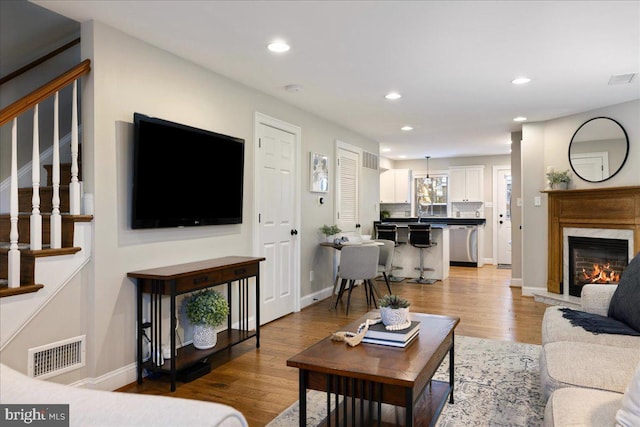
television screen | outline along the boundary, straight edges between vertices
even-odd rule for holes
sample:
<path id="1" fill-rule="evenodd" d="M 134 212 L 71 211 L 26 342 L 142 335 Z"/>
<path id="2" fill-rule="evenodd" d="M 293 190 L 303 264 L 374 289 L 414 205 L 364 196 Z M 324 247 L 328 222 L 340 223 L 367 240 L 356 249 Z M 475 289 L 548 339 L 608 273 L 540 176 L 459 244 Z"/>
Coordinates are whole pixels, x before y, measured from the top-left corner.
<path id="1" fill-rule="evenodd" d="M 135 113 L 133 182 L 132 229 L 233 224 L 242 223 L 244 155 L 244 140 Z"/>

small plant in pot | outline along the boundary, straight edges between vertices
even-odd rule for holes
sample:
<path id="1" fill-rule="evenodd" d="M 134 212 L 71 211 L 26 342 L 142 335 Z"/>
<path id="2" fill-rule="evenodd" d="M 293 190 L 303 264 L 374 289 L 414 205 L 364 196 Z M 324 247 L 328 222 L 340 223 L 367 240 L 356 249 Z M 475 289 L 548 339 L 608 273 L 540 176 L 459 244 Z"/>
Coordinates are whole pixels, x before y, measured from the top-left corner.
<path id="1" fill-rule="evenodd" d="M 343 231 L 336 225 L 331 225 L 331 226 L 324 224 L 320 229 L 320 230 L 326 237 L 328 242 L 333 242 L 334 238 L 334 236 Z"/>
<path id="2" fill-rule="evenodd" d="M 228 303 L 222 294 L 212 289 L 207 289 L 193 294 L 185 300 L 185 310 L 187 318 L 194 327 L 193 342 L 194 347 L 202 350 L 211 348 L 215 346 L 217 342 L 217 334 L 216 327 L 220 326 L 227 318 L 229 311 Z"/>
<path id="3" fill-rule="evenodd" d="M 396 295 L 385 295 L 379 300 L 380 312 L 383 323 L 388 330 L 399 330 L 404 329 L 410 326 L 409 309 L 410 304 L 407 300 Z"/>
<path id="4" fill-rule="evenodd" d="M 570 183 L 571 177 L 569 170 L 561 171 L 550 170 L 550 171 L 546 173 L 547 178 L 550 185 L 552 189 L 567 189 L 569 181 Z"/>

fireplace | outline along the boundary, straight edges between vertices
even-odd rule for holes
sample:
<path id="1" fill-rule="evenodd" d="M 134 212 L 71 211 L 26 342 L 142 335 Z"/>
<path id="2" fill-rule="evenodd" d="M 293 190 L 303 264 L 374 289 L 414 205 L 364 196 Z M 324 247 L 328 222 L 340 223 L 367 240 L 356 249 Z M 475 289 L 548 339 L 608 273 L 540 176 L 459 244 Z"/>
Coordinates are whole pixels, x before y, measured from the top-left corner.
<path id="1" fill-rule="evenodd" d="M 580 297 L 582 288 L 586 284 L 617 284 L 622 273 L 628 264 L 629 260 L 629 253 L 628 240 L 611 238 L 604 238 L 573 236 L 568 236 L 568 258 L 569 268 L 568 287 L 569 295 Z"/>

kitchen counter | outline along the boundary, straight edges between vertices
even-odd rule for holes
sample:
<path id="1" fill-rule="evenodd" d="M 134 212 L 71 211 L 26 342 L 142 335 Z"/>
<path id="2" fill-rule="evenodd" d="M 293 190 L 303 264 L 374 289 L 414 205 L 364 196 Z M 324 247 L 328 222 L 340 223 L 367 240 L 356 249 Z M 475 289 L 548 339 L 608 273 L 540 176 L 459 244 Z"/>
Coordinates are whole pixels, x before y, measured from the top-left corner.
<path id="1" fill-rule="evenodd" d="M 486 218 L 470 218 L 448 217 L 421 217 L 420 223 L 438 224 L 455 225 L 482 225 L 486 224 Z M 401 227 L 408 223 L 418 223 L 418 217 L 399 217 L 397 218 L 388 218 L 381 221 L 375 221 L 374 224 L 379 223 L 394 223 Z"/>

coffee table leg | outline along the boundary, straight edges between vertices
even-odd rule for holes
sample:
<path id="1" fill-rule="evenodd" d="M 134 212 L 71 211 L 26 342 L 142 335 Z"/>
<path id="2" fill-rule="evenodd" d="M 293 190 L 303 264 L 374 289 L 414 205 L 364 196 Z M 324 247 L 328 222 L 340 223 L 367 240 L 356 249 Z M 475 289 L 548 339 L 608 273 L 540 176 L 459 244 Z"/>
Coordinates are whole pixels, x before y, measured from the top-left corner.
<path id="1" fill-rule="evenodd" d="M 301 369 L 299 371 L 299 427 L 306 427 L 307 406 L 306 397 L 306 379 L 305 370 Z"/>
<path id="2" fill-rule="evenodd" d="M 450 394 L 449 403 L 452 404 L 454 403 L 454 352 L 455 336 L 456 335 L 452 334 L 452 343 L 450 351 L 449 376 L 449 380 L 451 391 L 450 389 Z"/>

